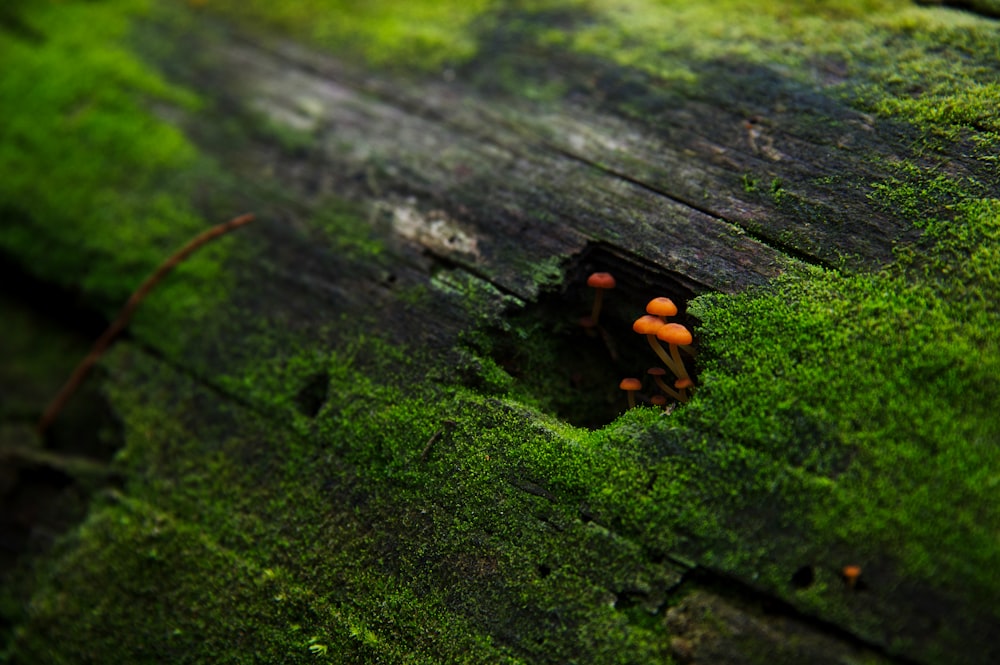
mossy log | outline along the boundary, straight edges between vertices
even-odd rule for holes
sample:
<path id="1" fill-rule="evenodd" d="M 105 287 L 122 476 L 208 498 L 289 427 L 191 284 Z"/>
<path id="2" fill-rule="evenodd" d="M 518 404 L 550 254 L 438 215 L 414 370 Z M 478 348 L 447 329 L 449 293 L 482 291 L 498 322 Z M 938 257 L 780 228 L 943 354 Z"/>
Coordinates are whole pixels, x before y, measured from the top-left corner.
<path id="1" fill-rule="evenodd" d="M 1000 32 L 986 1 L 962 10 L 897 2 L 660 3 L 559 0 L 544 3 L 338 2 L 83 0 L 61 3 L 13 3 L 0 10 L 0 60 L 11 64 L 0 87 L 0 256 L 3 268 L 0 434 L 4 558 L 3 633 L 7 662 L 431 662 L 996 663 L 1000 584 L 1000 421 L 1000 173 Z M 194 233 L 246 211 L 257 220 L 195 254 L 145 300 L 128 332 L 44 438 L 28 428 L 74 363 L 140 280 Z M 690 401 L 655 408 L 649 381 L 631 410 L 617 383 L 658 362 L 631 324 L 654 296 L 672 297 L 696 339 L 684 361 L 696 382 Z M 579 326 L 593 299 L 585 278 L 595 270 L 616 275 L 596 329 Z"/>

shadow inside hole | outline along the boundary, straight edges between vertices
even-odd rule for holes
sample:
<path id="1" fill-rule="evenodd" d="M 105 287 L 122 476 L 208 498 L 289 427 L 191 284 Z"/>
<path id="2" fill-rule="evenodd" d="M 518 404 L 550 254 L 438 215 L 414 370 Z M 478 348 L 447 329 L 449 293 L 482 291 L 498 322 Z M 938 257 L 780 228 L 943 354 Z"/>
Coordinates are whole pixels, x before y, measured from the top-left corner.
<path id="1" fill-rule="evenodd" d="M 330 377 L 328 372 L 323 371 L 315 374 L 308 379 L 303 387 L 296 393 L 294 401 L 299 411 L 310 418 L 315 418 L 327 400 Z"/>
<path id="2" fill-rule="evenodd" d="M 636 404 L 648 404 L 651 397 L 660 392 L 646 372 L 648 368 L 662 365 L 645 337 L 632 331 L 633 322 L 645 313 L 646 302 L 655 297 L 666 296 L 673 300 L 680 311 L 670 320 L 692 328 L 693 321 L 686 313 L 686 304 L 697 292 L 681 279 L 656 267 L 599 248 L 585 253 L 567 272 L 567 280 L 561 291 L 542 294 L 538 301 L 508 319 L 506 330 L 496 335 L 492 345 L 493 360 L 517 381 L 515 390 L 521 398 L 576 426 L 597 429 L 608 424 L 628 408 L 628 397 L 618 386 L 624 377 L 640 378 L 644 388 L 636 394 Z M 598 329 L 586 329 L 580 325 L 580 318 L 590 315 L 595 291 L 585 285 L 591 272 L 609 272 L 617 279 L 615 288 L 604 293 Z M 685 365 L 694 378 L 696 369 L 693 358 L 684 355 Z"/>
<path id="3" fill-rule="evenodd" d="M 810 588 L 815 580 L 815 571 L 812 565 L 804 565 L 796 570 L 791 577 L 790 582 L 793 588 L 797 590 L 802 590 Z"/>

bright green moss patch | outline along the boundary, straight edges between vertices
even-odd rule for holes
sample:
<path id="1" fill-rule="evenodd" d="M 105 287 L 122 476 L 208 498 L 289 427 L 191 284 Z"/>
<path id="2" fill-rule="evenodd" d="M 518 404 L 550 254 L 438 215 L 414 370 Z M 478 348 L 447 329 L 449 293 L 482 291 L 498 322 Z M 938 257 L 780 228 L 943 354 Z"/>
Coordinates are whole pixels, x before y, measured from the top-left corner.
<path id="1" fill-rule="evenodd" d="M 862 103 L 883 115 L 904 118 L 936 134 L 955 139 L 963 131 L 985 133 L 993 144 L 1000 136 L 1000 123 L 994 110 L 1000 95 L 1000 32 L 995 21 L 986 21 L 961 12 L 921 10 L 905 12 L 884 22 L 890 33 L 878 32 L 860 45 L 859 59 L 871 69 L 870 81 L 857 92 Z M 899 49 L 899 39 L 893 33 L 905 35 L 908 47 Z"/>
<path id="2" fill-rule="evenodd" d="M 312 0 L 278 3 L 261 0 L 235 2 L 231 0 L 205 0 L 194 4 L 209 10 L 229 14 L 238 19 L 246 19 L 272 25 L 309 39 L 328 50 L 359 56 L 371 65 L 432 71 L 446 64 L 465 61 L 476 52 L 477 45 L 470 28 L 471 22 L 495 3 L 491 0 L 455 1 L 420 0 L 415 2 L 404 0 L 383 0 L 361 3 L 338 0 Z"/>
<path id="3" fill-rule="evenodd" d="M 1000 516 L 992 497 L 1000 480 L 1000 425 L 995 417 L 1000 402 L 1000 309 L 989 295 L 1000 289 L 995 263 L 1000 245 L 1000 201 L 984 201 L 962 205 L 955 221 L 937 223 L 929 233 L 938 241 L 929 258 L 895 270 L 868 276 L 819 271 L 782 278 L 771 287 L 734 297 L 704 296 L 691 305 L 704 324 L 699 328 L 702 353 L 699 397 L 680 414 L 679 422 L 738 446 L 746 446 L 806 475 L 832 480 L 828 497 L 807 508 L 818 538 L 860 564 L 885 565 L 887 555 L 903 574 L 964 593 L 979 603 L 997 594 L 995 571 L 1000 564 L 994 537 Z"/>
<path id="4" fill-rule="evenodd" d="M 0 58 L 5 64 L 5 74 L 0 81 L 0 115 L 3 119 L 0 144 L 0 249 L 15 256 L 39 278 L 96 295 L 107 314 L 115 310 L 148 273 L 182 243 L 207 225 L 189 205 L 190 193 L 182 188 L 180 177 L 197 166 L 200 158 L 185 137 L 173 126 L 155 117 L 153 106 L 196 108 L 199 101 L 190 93 L 170 85 L 124 47 L 131 20 L 147 11 L 147 1 L 122 0 L 113 2 L 32 3 L 23 7 L 21 19 L 45 39 L 24 40 L 9 32 L 0 32 Z M 210 249 L 178 271 L 204 283 L 220 284 L 219 250 Z M 182 311 L 208 307 L 206 292 L 166 285 L 167 300 Z"/>

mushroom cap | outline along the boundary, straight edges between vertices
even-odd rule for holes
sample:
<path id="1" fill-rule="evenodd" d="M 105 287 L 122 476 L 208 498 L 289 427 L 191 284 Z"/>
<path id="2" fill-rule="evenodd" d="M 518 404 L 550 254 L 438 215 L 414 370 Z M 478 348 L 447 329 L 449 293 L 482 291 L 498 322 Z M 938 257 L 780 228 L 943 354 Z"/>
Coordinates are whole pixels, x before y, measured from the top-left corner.
<path id="1" fill-rule="evenodd" d="M 675 345 L 688 345 L 692 343 L 693 338 L 689 330 L 681 324 L 673 323 L 667 323 L 657 330 L 656 335 L 659 340 Z"/>
<path id="2" fill-rule="evenodd" d="M 616 285 L 616 280 L 610 273 L 604 272 L 595 272 L 590 275 L 587 280 L 587 285 L 590 287 L 600 289 L 613 289 Z"/>
<path id="3" fill-rule="evenodd" d="M 667 371 L 660 367 L 650 367 L 647 371 L 648 374 L 655 376 L 662 376 L 666 375 Z"/>
<path id="4" fill-rule="evenodd" d="M 661 406 L 666 405 L 667 399 L 664 395 L 658 394 L 650 397 L 650 403 L 656 406 Z"/>
<path id="5" fill-rule="evenodd" d="M 685 378 L 680 378 L 675 381 L 674 387 L 680 390 L 686 389 L 692 387 L 694 384 L 690 377 L 683 377 Z"/>
<path id="6" fill-rule="evenodd" d="M 629 377 L 621 380 L 619 387 L 621 390 L 632 391 L 636 391 L 641 389 L 642 385 L 640 380 L 636 378 Z"/>
<path id="7" fill-rule="evenodd" d="M 845 565 L 842 570 L 842 573 L 845 578 L 849 580 L 854 580 L 861 576 L 861 567 L 857 565 Z"/>
<path id="8" fill-rule="evenodd" d="M 633 329 L 636 333 L 648 335 L 654 335 L 665 324 L 662 320 L 656 316 L 649 315 L 645 315 L 637 319 L 633 324 Z"/>
<path id="9" fill-rule="evenodd" d="M 649 301 L 646 307 L 647 314 L 664 317 L 673 316 L 677 314 L 678 310 L 676 306 L 671 299 L 664 297 L 657 297 Z"/>

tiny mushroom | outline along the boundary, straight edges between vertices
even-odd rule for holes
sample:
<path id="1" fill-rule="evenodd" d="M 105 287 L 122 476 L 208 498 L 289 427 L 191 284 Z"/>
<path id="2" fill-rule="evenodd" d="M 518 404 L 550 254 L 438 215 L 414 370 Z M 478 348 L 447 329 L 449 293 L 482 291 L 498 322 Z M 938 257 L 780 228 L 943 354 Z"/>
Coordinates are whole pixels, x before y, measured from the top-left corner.
<path id="1" fill-rule="evenodd" d="M 861 575 L 861 567 L 857 565 L 845 565 L 842 570 L 842 574 L 847 584 L 848 588 L 854 589 Z"/>
<path id="2" fill-rule="evenodd" d="M 655 406 L 665 406 L 667 402 L 666 396 L 661 394 L 657 394 L 650 398 L 650 403 Z"/>
<path id="3" fill-rule="evenodd" d="M 610 273 L 604 272 L 595 272 L 590 275 L 587 280 L 587 285 L 595 290 L 595 294 L 592 311 L 590 317 L 595 328 L 598 324 L 603 300 L 603 291 L 615 288 L 616 284 L 616 280 Z"/>
<path id="4" fill-rule="evenodd" d="M 670 298 L 662 297 L 652 298 L 647 304 L 646 310 L 649 315 L 665 318 L 676 315 L 678 311 L 677 307 Z"/>
<path id="5" fill-rule="evenodd" d="M 678 346 L 689 345 L 694 341 L 689 330 L 681 324 L 673 323 L 668 323 L 659 328 L 656 333 L 657 339 L 667 343 L 670 348 L 670 355 L 673 361 L 672 366 L 668 365 L 680 379 L 689 378 L 688 374 L 679 354 Z"/>
<path id="6" fill-rule="evenodd" d="M 690 377 L 686 377 L 677 379 L 674 384 L 675 388 L 680 391 L 680 401 L 687 402 L 688 398 L 687 390 L 695 385 L 693 381 Z"/>
<path id="7" fill-rule="evenodd" d="M 621 380 L 619 388 L 627 392 L 629 408 L 635 408 L 635 397 L 634 395 L 636 391 L 641 390 L 642 386 L 640 379 L 629 377 Z"/>
<path id="8" fill-rule="evenodd" d="M 664 363 L 675 375 L 679 375 L 673 361 L 657 340 L 658 331 L 666 324 L 657 316 L 647 314 L 636 320 L 633 324 L 633 331 L 646 336 L 651 348 Z"/>
<path id="9" fill-rule="evenodd" d="M 663 368 L 657 367 L 652 367 L 647 370 L 648 374 L 652 376 L 658 387 L 667 395 L 679 401 L 685 401 L 682 393 L 679 393 L 669 386 L 662 378 L 667 372 Z"/>

